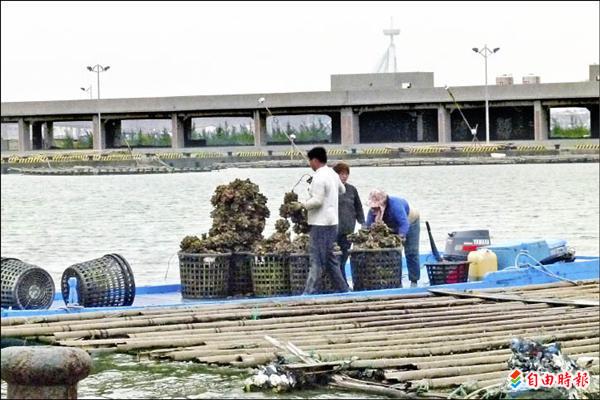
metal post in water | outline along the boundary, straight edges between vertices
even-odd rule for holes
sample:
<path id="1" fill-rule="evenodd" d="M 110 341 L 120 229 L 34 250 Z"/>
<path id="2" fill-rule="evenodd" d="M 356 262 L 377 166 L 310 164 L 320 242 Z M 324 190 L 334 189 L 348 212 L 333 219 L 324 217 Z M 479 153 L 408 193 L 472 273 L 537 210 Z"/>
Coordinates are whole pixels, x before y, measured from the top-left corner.
<path id="1" fill-rule="evenodd" d="M 78 382 L 88 376 L 92 367 L 92 359 L 86 352 L 78 348 L 47 346 L 14 346 L 1 349 L 1 378 L 8 383 L 7 399 L 77 399 L 77 386 Z"/>

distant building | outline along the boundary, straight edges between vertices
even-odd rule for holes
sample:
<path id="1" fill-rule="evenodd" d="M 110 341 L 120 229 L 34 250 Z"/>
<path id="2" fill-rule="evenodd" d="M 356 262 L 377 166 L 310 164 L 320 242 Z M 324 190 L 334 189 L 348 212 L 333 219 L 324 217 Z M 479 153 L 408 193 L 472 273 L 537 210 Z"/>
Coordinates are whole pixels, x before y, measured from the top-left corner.
<path id="1" fill-rule="evenodd" d="M 523 76 L 522 79 L 522 83 L 525 84 L 537 84 L 541 83 L 541 80 L 539 76 L 533 75 L 529 74 L 531 75 Z"/>
<path id="2" fill-rule="evenodd" d="M 501 86 L 513 85 L 514 82 L 513 79 L 512 75 L 510 75 L 506 74 L 496 78 L 496 85 Z"/>

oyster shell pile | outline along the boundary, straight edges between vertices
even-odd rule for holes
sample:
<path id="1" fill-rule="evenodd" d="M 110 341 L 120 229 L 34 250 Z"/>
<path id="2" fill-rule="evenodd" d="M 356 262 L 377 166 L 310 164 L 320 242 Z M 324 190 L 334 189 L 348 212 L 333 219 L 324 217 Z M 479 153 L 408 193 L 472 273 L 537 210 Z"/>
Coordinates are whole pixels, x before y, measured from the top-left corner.
<path id="1" fill-rule="evenodd" d="M 212 226 L 207 234 L 203 234 L 201 238 L 194 236 L 185 236 L 180 245 L 182 251 L 193 253 L 219 253 L 249 251 L 253 248 L 255 244 L 263 239 L 262 234 L 266 223 L 266 219 L 270 216 L 270 212 L 266 205 L 267 199 L 259 190 L 259 186 L 248 180 L 236 179 L 228 184 L 218 186 L 210 201 L 214 208 L 211 213 L 212 221 Z"/>
<path id="2" fill-rule="evenodd" d="M 369 228 L 365 229 L 361 229 L 355 233 L 348 235 L 348 239 L 354 244 L 354 249 L 376 249 L 397 248 L 402 247 L 402 241 L 399 235 L 393 233 L 393 231 L 382 222 L 376 222 Z"/>
<path id="3" fill-rule="evenodd" d="M 299 203 L 297 194 L 293 192 L 285 193 L 283 202 L 279 209 L 281 218 L 276 221 L 275 228 L 275 233 L 268 238 L 256 243 L 254 250 L 257 254 L 274 253 L 304 253 L 308 252 L 308 235 L 309 227 L 307 221 L 307 210 Z M 289 232 L 291 225 L 287 218 L 289 218 L 293 224 L 292 230 L 296 235 L 292 241 L 291 237 L 291 232 Z"/>

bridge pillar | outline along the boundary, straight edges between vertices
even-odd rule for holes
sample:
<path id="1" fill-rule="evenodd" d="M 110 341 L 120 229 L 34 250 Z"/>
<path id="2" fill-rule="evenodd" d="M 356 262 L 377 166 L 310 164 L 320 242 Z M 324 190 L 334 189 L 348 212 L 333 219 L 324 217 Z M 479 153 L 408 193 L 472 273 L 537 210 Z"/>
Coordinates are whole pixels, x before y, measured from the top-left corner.
<path id="1" fill-rule="evenodd" d="M 31 126 L 30 122 L 23 119 L 19 119 L 18 124 L 18 151 L 28 151 L 32 149 L 31 144 L 31 134 L 30 130 Z"/>
<path id="2" fill-rule="evenodd" d="M 53 143 L 53 122 L 49 121 L 48 121 L 43 124 L 42 129 L 42 148 L 45 149 L 49 149 L 52 147 Z"/>
<path id="3" fill-rule="evenodd" d="M 599 138 L 600 112 L 600 104 L 596 105 L 594 105 L 587 107 L 590 112 L 590 132 L 591 138 Z"/>
<path id="4" fill-rule="evenodd" d="M 438 105 L 438 143 L 449 143 L 452 141 L 451 130 L 451 118 L 450 111 L 443 105 Z"/>
<path id="5" fill-rule="evenodd" d="M 192 120 L 191 118 L 187 118 L 176 114 L 172 114 L 172 142 L 171 146 L 173 149 L 184 148 L 186 143 L 186 139 L 187 135 L 191 132 Z"/>
<path id="6" fill-rule="evenodd" d="M 102 150 L 106 149 L 106 131 L 105 122 L 101 122 L 99 127 L 98 119 L 98 115 L 94 115 L 92 121 L 93 143 L 93 150 Z"/>
<path id="7" fill-rule="evenodd" d="M 423 112 L 419 111 L 417 111 L 417 122 L 416 120 L 417 126 L 417 141 L 419 142 L 423 142 L 424 138 L 424 133 L 423 116 Z"/>
<path id="8" fill-rule="evenodd" d="M 347 146 L 356 144 L 360 143 L 359 118 L 359 114 L 353 111 L 351 107 L 345 107 L 341 109 L 340 116 L 341 143 L 343 146 Z"/>
<path id="9" fill-rule="evenodd" d="M 42 128 L 43 123 L 41 122 L 35 121 L 31 123 L 32 139 L 32 150 L 38 150 L 42 149 L 43 145 Z"/>
<path id="10" fill-rule="evenodd" d="M 549 136 L 549 120 L 548 116 L 549 110 L 542 105 L 540 101 L 534 101 L 534 141 L 541 141 L 548 140 Z"/>
<path id="11" fill-rule="evenodd" d="M 253 115 L 254 127 L 254 146 L 265 146 L 267 143 L 267 126 L 266 121 L 267 119 L 266 114 L 260 112 L 260 110 L 255 110 Z"/>
<path id="12" fill-rule="evenodd" d="M 104 124 L 104 128 L 106 136 L 106 148 L 117 148 L 121 146 L 121 120 L 106 120 Z"/>

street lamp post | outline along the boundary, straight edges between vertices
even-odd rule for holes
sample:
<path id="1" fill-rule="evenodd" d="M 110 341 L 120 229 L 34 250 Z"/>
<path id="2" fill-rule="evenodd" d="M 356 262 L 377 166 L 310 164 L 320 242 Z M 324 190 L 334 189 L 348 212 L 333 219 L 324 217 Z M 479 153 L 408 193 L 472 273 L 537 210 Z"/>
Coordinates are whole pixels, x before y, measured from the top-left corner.
<path id="1" fill-rule="evenodd" d="M 477 53 L 483 56 L 485 61 L 485 102 L 486 124 L 486 144 L 489 144 L 490 139 L 489 126 L 489 106 L 488 83 L 488 77 L 487 60 L 488 56 L 497 52 L 501 49 L 499 48 L 489 49 L 486 43 L 483 48 L 480 49 L 475 47 L 471 49 L 476 53 Z"/>
<path id="2" fill-rule="evenodd" d="M 87 88 L 81 87 L 80 89 L 84 92 L 89 92 L 90 98 L 91 99 L 93 98 L 93 94 L 92 85 L 91 85 Z"/>
<path id="3" fill-rule="evenodd" d="M 101 117 L 99 99 L 100 101 L 100 72 L 104 72 L 108 70 L 111 66 L 102 66 L 99 64 L 97 64 L 93 66 L 87 66 L 87 70 L 91 72 L 96 72 L 97 74 L 97 92 L 98 106 L 97 104 L 98 110 L 98 131 L 99 139 L 101 136 Z"/>

